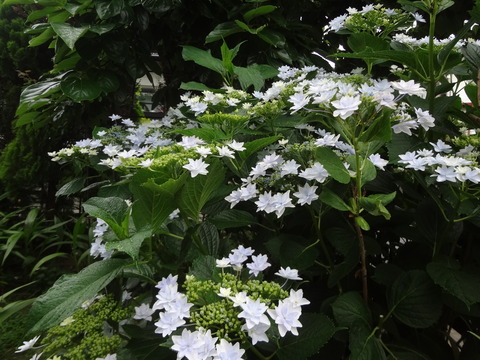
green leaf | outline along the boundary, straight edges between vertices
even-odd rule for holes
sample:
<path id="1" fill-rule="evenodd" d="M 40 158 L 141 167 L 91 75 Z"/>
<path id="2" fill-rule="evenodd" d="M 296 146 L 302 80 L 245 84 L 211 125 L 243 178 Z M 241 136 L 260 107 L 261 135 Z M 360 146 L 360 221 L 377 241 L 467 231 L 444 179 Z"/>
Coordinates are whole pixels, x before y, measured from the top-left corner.
<path id="1" fill-rule="evenodd" d="M 256 152 L 260 150 L 273 143 L 281 138 L 281 136 L 270 136 L 272 137 L 261 138 L 244 144 L 245 150 L 239 153 L 240 158 L 244 161 L 247 159 Z"/>
<path id="2" fill-rule="evenodd" d="M 440 316 L 442 311 L 442 303 L 439 291 L 425 271 L 417 270 L 413 270 L 404 273 L 397 277 L 392 286 L 387 293 L 387 300 L 389 308 L 395 317 L 403 323 L 414 328 L 427 328 L 434 324 Z"/>
<path id="3" fill-rule="evenodd" d="M 478 272 L 476 273 L 469 272 L 462 270 L 459 263 L 452 259 L 446 259 L 445 261 L 428 263 L 426 270 L 435 283 L 440 286 L 446 291 L 465 303 L 465 304 L 469 309 L 472 305 L 480 302 L 480 289 L 478 285 L 480 282 L 480 276 Z"/>
<path id="4" fill-rule="evenodd" d="M 189 273 L 194 276 L 199 280 L 218 280 L 219 278 L 218 268 L 216 266 L 216 262 L 215 257 L 207 255 L 198 257 L 194 260 L 190 269 Z"/>
<path id="5" fill-rule="evenodd" d="M 219 24 L 206 36 L 205 42 L 206 44 L 220 40 L 224 39 L 225 38 L 230 35 L 241 32 L 242 30 L 236 23 L 232 21 L 233 22 L 227 22 Z"/>
<path id="6" fill-rule="evenodd" d="M 36 299 L 34 298 L 32 299 L 20 300 L 8 303 L 7 305 L 1 308 L 0 309 L 0 324 L 13 315 L 21 311 L 32 304 Z"/>
<path id="7" fill-rule="evenodd" d="M 27 23 L 35 22 L 37 20 L 47 16 L 58 11 L 62 9 L 61 7 L 46 7 L 41 9 L 30 12 L 26 20 Z"/>
<path id="8" fill-rule="evenodd" d="M 344 165 L 343 162 L 334 151 L 327 147 L 318 147 L 315 151 L 315 159 L 322 164 L 332 178 L 343 184 L 349 184 L 351 177 Z"/>
<path id="9" fill-rule="evenodd" d="M 356 322 L 351 327 L 349 334 L 349 348 L 351 352 L 349 360 L 386 360 L 386 355 L 381 344 L 372 331 L 370 327 L 361 322 Z"/>
<path id="10" fill-rule="evenodd" d="M 74 27 L 67 23 L 50 23 L 52 28 L 55 32 L 65 43 L 70 49 L 73 49 L 76 41 L 80 38 L 89 30 L 89 26 Z"/>
<path id="11" fill-rule="evenodd" d="M 335 332 L 335 327 L 331 320 L 325 315 L 313 313 L 303 313 L 300 319 L 302 327 L 298 329 L 298 336 L 295 336 L 288 334 L 279 341 L 279 348 L 276 354 L 280 360 L 289 360 L 293 359 L 300 360 L 307 359 L 311 357 L 331 339 Z"/>
<path id="12" fill-rule="evenodd" d="M 20 102 L 23 103 L 28 104 L 27 109 L 31 107 L 30 105 L 32 105 L 40 100 L 40 99 L 48 97 L 54 93 L 60 90 L 60 84 L 62 75 L 56 77 L 46 80 L 39 81 L 26 87 L 22 92 L 20 96 Z M 21 110 L 17 110 L 16 115 L 20 115 L 23 113 Z"/>
<path id="13" fill-rule="evenodd" d="M 80 178 L 75 178 L 62 186 L 56 193 L 55 196 L 57 197 L 61 196 L 65 196 L 77 193 L 83 189 L 85 184 L 86 178 L 84 177 L 78 177 Z"/>
<path id="14" fill-rule="evenodd" d="M 462 50 L 460 50 L 462 54 L 465 58 L 474 68 L 479 69 L 480 69 L 480 46 L 476 44 L 472 43 L 466 43 L 468 44 L 460 49 Z"/>
<path id="15" fill-rule="evenodd" d="M 254 35 L 256 34 L 264 28 L 266 26 L 262 26 L 256 29 L 251 28 L 250 26 L 243 22 L 239 20 L 234 20 L 235 24 L 240 28 L 245 31 L 250 33 Z"/>
<path id="16" fill-rule="evenodd" d="M 339 196 L 331 190 L 327 188 L 323 188 L 323 189 L 319 196 L 319 200 L 329 206 L 335 209 L 342 211 L 348 211 L 353 213 L 353 209 Z"/>
<path id="17" fill-rule="evenodd" d="M 19 286 L 13 289 L 8 291 L 0 296 L 0 301 L 1 303 L 6 302 L 6 299 L 11 295 L 17 291 L 21 289 L 31 285 L 37 282 L 38 281 L 32 281 L 32 282 L 25 284 Z"/>
<path id="18" fill-rule="evenodd" d="M 86 267 L 77 274 L 71 275 L 64 275 L 59 279 L 55 283 L 46 293 L 38 297 L 33 304 L 29 314 L 27 327 L 32 334 L 45 330 L 59 324 L 63 320 L 70 316 L 80 307 L 82 303 L 93 298 L 117 276 L 128 263 L 128 261 L 120 259 L 109 259 L 96 262 Z"/>
<path id="19" fill-rule="evenodd" d="M 58 257 L 63 257 L 69 255 L 66 253 L 54 253 L 46 256 L 39 260 L 32 269 L 29 275 L 30 276 L 32 276 L 42 265 L 51 260 Z"/>
<path id="20" fill-rule="evenodd" d="M 248 22 L 257 17 L 263 15 L 270 13 L 277 9 L 277 7 L 272 5 L 264 5 L 248 11 L 244 14 L 243 15 L 244 20 L 248 23 Z"/>
<path id="21" fill-rule="evenodd" d="M 132 208 L 132 217 L 137 228 L 150 228 L 154 233 L 158 231 L 164 222 L 173 211 L 177 208 L 177 204 L 175 200 L 175 196 L 185 181 L 186 175 L 178 179 L 171 179 L 160 185 L 156 184 L 153 179 L 149 179 L 147 182 L 139 184 L 135 178 L 131 185 L 131 190 L 134 195 L 134 202 Z"/>
<path id="22" fill-rule="evenodd" d="M 215 161 L 209 166 L 207 175 L 200 175 L 194 178 L 189 178 L 186 182 L 178 197 L 178 206 L 183 214 L 191 218 L 196 222 L 198 222 L 200 213 L 203 207 L 217 188 L 221 185 L 225 176 L 225 170 L 219 161 Z"/>
<path id="23" fill-rule="evenodd" d="M 384 112 L 381 116 L 377 117 L 364 133 L 360 136 L 359 140 L 362 142 L 369 142 L 377 140 L 385 143 L 391 140 L 392 136 L 391 122 L 390 120 L 391 116 L 391 112 Z"/>
<path id="24" fill-rule="evenodd" d="M 208 222 L 202 222 L 198 228 L 198 234 L 201 244 L 203 248 L 207 254 L 215 257 L 218 255 L 218 251 L 220 243 L 220 239 L 218 231 L 216 227 L 212 223 Z"/>
<path id="25" fill-rule="evenodd" d="M 251 213 L 242 210 L 232 209 L 228 209 L 220 212 L 213 217 L 208 220 L 215 225 L 219 230 L 227 229 L 228 228 L 243 227 L 257 223 L 254 217 Z"/>
<path id="26" fill-rule="evenodd" d="M 400 134 L 393 134 L 392 139 L 387 145 L 388 153 L 389 157 L 389 161 L 394 164 L 398 164 L 398 160 L 400 160 L 399 155 L 403 154 L 410 151 L 414 151 L 425 144 L 420 142 L 415 137 L 406 135 L 402 133 Z"/>
<path id="27" fill-rule="evenodd" d="M 115 91 L 119 88 L 120 84 L 119 78 L 114 72 L 106 70 L 101 71 L 92 71 L 88 76 L 95 78 L 97 85 L 103 93 L 110 93 Z"/>
<path id="28" fill-rule="evenodd" d="M 370 213 L 371 215 L 378 216 L 384 216 L 384 218 L 388 220 L 392 217 L 389 211 L 384 207 L 389 203 L 395 198 L 396 192 L 388 194 L 375 194 L 360 198 L 359 201 L 360 206 Z"/>
<path id="29" fill-rule="evenodd" d="M 34 4 L 35 2 L 35 0 L 4 0 L 2 4 L 3 5 L 11 5 L 28 4 Z"/>
<path id="30" fill-rule="evenodd" d="M 291 60 L 288 53 L 283 49 L 286 43 L 286 37 L 281 33 L 273 30 L 267 29 L 261 29 L 257 34 L 262 40 L 271 45 L 281 50 L 277 54 L 280 58 L 288 63 L 287 60 Z"/>
<path id="31" fill-rule="evenodd" d="M 213 57 L 211 54 L 210 50 L 207 51 L 196 48 L 192 46 L 182 46 L 183 50 L 182 51 L 182 55 L 184 60 L 188 61 L 190 60 L 201 66 L 205 67 L 218 73 L 225 77 L 226 73 L 221 60 Z"/>
<path id="32" fill-rule="evenodd" d="M 233 75 L 234 71 L 234 69 L 233 60 L 235 56 L 234 51 L 229 49 L 225 41 L 223 41 L 223 42 L 220 49 L 221 50 L 222 64 L 224 68 L 227 73 Z"/>
<path id="33" fill-rule="evenodd" d="M 29 46 L 32 47 L 41 45 L 48 41 L 48 40 L 52 39 L 55 33 L 51 27 L 49 27 L 37 36 L 33 38 L 29 41 Z"/>
<path id="34" fill-rule="evenodd" d="M 149 230 L 138 230 L 131 236 L 123 240 L 115 241 L 110 241 L 106 243 L 106 250 L 117 250 L 123 252 L 127 254 L 135 261 L 139 260 L 138 259 L 140 249 L 144 241 L 148 238 L 152 236 L 152 230 L 148 229 Z"/>
<path id="35" fill-rule="evenodd" d="M 360 160 L 361 182 L 361 186 L 365 185 L 366 183 L 375 179 L 377 175 L 376 169 L 372 162 L 369 159 L 365 158 Z M 350 166 L 351 170 L 358 173 L 356 159 L 354 155 L 349 155 L 346 159 Z"/>
<path id="36" fill-rule="evenodd" d="M 103 90 L 95 78 L 93 78 L 86 73 L 78 72 L 72 72 L 62 79 L 60 86 L 63 93 L 74 101 L 79 102 L 97 99 Z"/>
<path id="37" fill-rule="evenodd" d="M 98 15 L 100 19 L 104 20 L 120 14 L 123 10 L 125 6 L 124 0 L 96 0 L 94 3 Z"/>
<path id="38" fill-rule="evenodd" d="M 247 90 L 253 84 L 255 90 L 257 91 L 261 90 L 264 84 L 264 79 L 263 81 L 262 75 L 256 68 L 246 67 L 248 68 L 242 67 L 235 67 L 234 72 L 238 77 L 239 82 L 242 89 Z"/>
<path id="39" fill-rule="evenodd" d="M 230 137 L 220 130 L 216 128 L 210 128 L 204 127 L 206 128 L 197 128 L 185 129 L 175 130 L 175 134 L 176 133 L 188 136 L 195 136 L 209 143 L 216 141 L 225 139 L 229 139 Z"/>
<path id="40" fill-rule="evenodd" d="M 24 234 L 22 231 L 18 230 L 19 231 L 16 231 L 8 237 L 7 241 L 4 248 L 2 250 L 6 251 L 5 252 L 3 257 L 2 264 L 2 266 L 9 255 L 16 245 L 18 241 L 22 238 Z"/>
<path id="41" fill-rule="evenodd" d="M 273 78 L 278 75 L 279 72 L 278 72 L 277 68 L 274 67 L 269 65 L 263 64 L 254 64 L 247 67 L 250 69 L 254 69 L 258 71 L 261 75 L 263 79 L 268 79 Z"/>
<path id="42" fill-rule="evenodd" d="M 188 82 L 186 83 L 182 82 L 180 86 L 180 89 L 187 90 L 200 91 L 204 91 L 206 90 L 214 92 L 221 92 L 217 89 L 211 88 L 202 83 L 191 81 L 193 82 Z"/>
<path id="43" fill-rule="evenodd" d="M 125 239 L 128 235 L 128 229 L 124 229 L 123 224 L 125 219 L 128 215 L 129 208 L 124 199 L 116 197 L 108 197 L 104 198 L 100 197 L 92 197 L 86 201 L 83 205 L 84 210 L 91 216 L 104 220 L 110 227 L 118 237 L 120 239 Z"/>
<path id="44" fill-rule="evenodd" d="M 367 60 L 379 60 L 377 59 L 393 61 L 409 67 L 418 71 L 423 72 L 422 68 L 418 62 L 416 54 L 409 51 L 385 50 L 381 50 L 373 51 L 369 50 L 356 53 L 339 53 L 332 55 L 334 56 L 348 58 L 355 58 Z"/>
<path id="45" fill-rule="evenodd" d="M 115 24 L 113 23 L 107 23 L 103 24 L 99 24 L 91 25 L 89 28 L 90 31 L 95 33 L 99 35 L 102 35 L 114 29 L 115 28 Z"/>
<path id="46" fill-rule="evenodd" d="M 361 216 L 356 216 L 355 219 L 355 221 L 360 228 L 365 231 L 369 231 L 370 230 L 370 226 L 366 220 Z"/>
<path id="47" fill-rule="evenodd" d="M 366 32 L 361 32 L 359 33 L 355 33 L 351 34 L 347 41 L 348 45 L 353 52 L 357 53 L 369 50 L 378 51 L 383 50 L 387 50 L 390 48 L 389 43 L 385 40 L 376 36 L 370 34 Z"/>
<path id="48" fill-rule="evenodd" d="M 360 322 L 367 327 L 370 327 L 372 323 L 372 318 L 371 313 L 358 292 L 350 291 L 338 296 L 336 300 L 331 305 L 335 319 L 339 326 L 351 327 L 355 323 Z"/>

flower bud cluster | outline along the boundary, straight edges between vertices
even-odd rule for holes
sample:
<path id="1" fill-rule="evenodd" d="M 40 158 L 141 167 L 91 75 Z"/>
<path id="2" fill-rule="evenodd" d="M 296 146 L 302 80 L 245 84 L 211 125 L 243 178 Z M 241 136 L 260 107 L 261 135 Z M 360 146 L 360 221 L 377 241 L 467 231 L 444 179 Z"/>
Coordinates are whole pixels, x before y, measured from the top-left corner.
<path id="1" fill-rule="evenodd" d="M 115 353 L 121 345 L 122 341 L 121 335 L 116 334 L 111 326 L 119 323 L 131 317 L 133 312 L 133 306 L 124 307 L 117 303 L 110 294 L 106 296 L 98 297 L 93 301 L 87 303 L 70 317 L 66 319 L 59 325 L 48 330 L 45 336 L 41 341 L 43 347 L 43 354 L 48 354 L 53 357 L 60 355 L 62 359 L 80 360 L 89 359 L 104 358 L 109 354 Z"/>
<path id="2" fill-rule="evenodd" d="M 220 360 L 222 352 L 230 352 L 236 354 L 232 359 L 240 359 L 246 348 L 259 342 L 267 342 L 276 337 L 284 337 L 288 332 L 298 336 L 298 330 L 302 325 L 299 320 L 302 312 L 300 307 L 310 303 L 303 296 L 303 290 L 292 290 L 288 291 L 283 288 L 288 281 L 301 280 L 296 269 L 282 268 L 274 274 L 285 279 L 283 286 L 273 281 L 262 280 L 264 270 L 270 267 L 267 256 L 262 254 L 256 255 L 250 247 L 239 246 L 226 257 L 216 261 L 218 270 L 211 279 L 201 279 L 189 274 L 181 287 L 178 282 L 178 276 L 169 275 L 157 284 L 158 292 L 154 303 L 151 308 L 146 304 L 136 307 L 135 319 L 154 320 L 155 332 L 171 339 L 173 343 L 172 349 L 178 352 L 178 358 L 196 359 L 213 357 Z M 184 328 L 192 324 L 196 330 L 192 332 Z M 182 286 L 186 292 L 180 291 Z"/>

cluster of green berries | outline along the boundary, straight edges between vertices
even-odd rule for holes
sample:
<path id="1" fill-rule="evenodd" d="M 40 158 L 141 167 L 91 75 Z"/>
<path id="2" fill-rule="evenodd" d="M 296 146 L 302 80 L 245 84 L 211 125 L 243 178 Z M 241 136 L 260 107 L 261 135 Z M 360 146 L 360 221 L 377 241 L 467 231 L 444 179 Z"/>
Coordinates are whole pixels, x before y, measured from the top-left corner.
<path id="1" fill-rule="evenodd" d="M 131 318 L 134 311 L 132 306 L 124 307 L 113 299 L 113 296 L 109 295 L 100 298 L 87 307 L 78 309 L 74 314 L 59 325 L 49 329 L 42 342 L 45 346 L 44 353 L 49 354 L 61 355 L 62 359 L 77 360 L 87 360 L 105 357 L 108 353 L 115 353 L 117 349 L 121 346 L 122 338 L 117 334 L 113 334 L 113 326 L 117 326 L 120 321 Z"/>

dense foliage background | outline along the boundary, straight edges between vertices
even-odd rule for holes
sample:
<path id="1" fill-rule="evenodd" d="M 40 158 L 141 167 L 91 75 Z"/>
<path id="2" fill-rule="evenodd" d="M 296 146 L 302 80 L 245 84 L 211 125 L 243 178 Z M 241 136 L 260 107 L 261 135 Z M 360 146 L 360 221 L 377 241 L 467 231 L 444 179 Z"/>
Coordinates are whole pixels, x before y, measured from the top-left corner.
<path id="1" fill-rule="evenodd" d="M 130 239 L 136 232 L 152 247 L 126 251 L 99 271 L 111 280 L 122 271 L 129 257 L 153 267 L 134 276 L 157 280 L 171 272 L 186 273 L 197 255 L 223 256 L 240 243 L 258 246 L 258 251 L 269 252 L 277 265 L 297 267 L 308 279 L 304 295 L 313 303 L 308 310 L 328 317 L 336 333 L 320 351 L 326 357 L 362 359 L 474 359 L 478 351 L 478 261 L 478 193 L 475 186 L 467 188 L 433 184 L 427 177 L 396 172 L 399 154 L 442 140 L 459 148 L 478 145 L 475 137 L 462 137 L 465 128 L 478 129 L 477 71 L 480 66 L 478 47 L 464 45 L 462 51 L 442 52 L 442 48 L 407 49 L 390 44 L 390 37 L 377 42 L 369 36 L 322 31 L 331 20 L 347 11 L 341 1 L 274 1 L 107 0 L 91 1 L 53 0 L 24 1 L 4 0 L 0 9 L 0 149 L 0 184 L 2 191 L 0 306 L 0 333 L 7 333 L 2 350 L 12 353 L 25 337 L 31 322 L 24 327 L 14 314 L 25 314 L 31 304 L 63 274 L 93 268 L 97 262 L 89 256 L 94 218 L 107 220 L 108 225 L 124 221 L 123 204 L 120 210 L 88 199 L 113 198 L 138 200 L 132 216 L 134 226 L 116 230 L 109 241 Z M 149 194 L 142 186 L 150 176 L 158 186 L 166 179 L 140 172 L 132 183 L 124 182 L 126 173 L 107 171 L 89 160 L 67 163 L 53 163 L 49 154 L 112 126 L 111 113 L 141 124 L 145 118 L 137 99 L 139 78 L 157 73 L 164 81 L 155 91 L 152 102 L 161 119 L 183 99 L 185 92 L 219 88 L 224 84 L 250 92 L 268 89 L 275 80 L 276 69 L 284 65 L 300 68 L 313 65 L 332 70 L 327 58 L 335 63 L 335 72 L 347 72 L 371 62 L 373 78 L 416 80 L 428 90 L 428 98 L 408 98 L 408 106 L 429 110 L 436 120 L 436 127 L 412 140 L 400 134 L 389 138 L 368 138 L 392 166 L 359 186 L 366 194 L 396 194 L 395 200 L 366 205 L 367 215 L 344 205 L 350 199 L 348 185 L 331 182 L 323 194 L 337 193 L 342 204 L 324 194 L 322 200 L 330 211 L 315 210 L 324 227 L 316 227 L 305 208 L 280 220 L 262 216 L 247 206 L 240 209 L 255 216 L 235 219 L 249 228 L 229 227 L 238 213 L 230 212 L 227 219 L 202 222 L 186 204 L 181 210 L 183 222 L 169 224 L 171 233 L 184 239 L 177 249 L 171 246 L 172 238 L 156 225 L 152 229 L 139 219 L 149 206 L 147 197 L 164 195 L 165 188 Z M 460 33 L 462 38 L 475 37 L 479 13 L 472 10 L 476 2 L 400 1 L 409 10 L 420 11 L 426 19 L 410 34 L 420 38 L 432 32 L 427 14 L 420 4 L 449 4 L 436 16 L 435 36 L 440 39 Z M 294 142 L 301 139 L 293 127 L 282 127 L 277 120 L 271 130 L 239 131 L 239 140 L 263 145 L 252 145 L 251 159 L 281 137 Z M 224 163 L 222 167 L 229 175 L 217 181 L 225 186 L 222 191 L 209 193 L 197 206 L 207 220 L 226 210 L 222 194 L 243 175 Z M 472 106 L 465 108 L 445 79 L 454 73 L 459 80 L 473 81 L 467 90 Z M 228 139 L 177 127 L 176 139 L 189 135 L 203 136 L 210 144 Z M 201 247 L 205 233 L 217 239 L 214 252 Z M 368 267 L 370 295 L 366 295 L 360 278 Z M 309 116 L 286 114 L 291 122 L 309 123 Z M 405 65 L 404 73 L 390 74 L 391 64 Z M 120 294 L 121 280 L 110 283 L 109 292 Z M 353 0 L 347 5 L 360 9 L 370 2 Z M 314 333 L 321 318 L 313 317 L 308 330 Z M 174 190 L 177 201 L 186 201 L 185 191 Z M 409 51 L 417 63 L 401 56 L 400 51 Z M 359 246 L 358 224 L 366 242 Z M 380 1 L 387 7 L 399 6 L 395 1 Z M 435 55 L 435 64 L 428 62 L 428 51 Z M 213 111 L 236 114 L 234 108 Z M 286 96 L 281 110 L 288 113 Z M 181 109 L 192 121 L 197 117 Z M 336 55 L 341 44 L 347 51 Z M 169 205 L 162 212 L 165 219 Z"/>

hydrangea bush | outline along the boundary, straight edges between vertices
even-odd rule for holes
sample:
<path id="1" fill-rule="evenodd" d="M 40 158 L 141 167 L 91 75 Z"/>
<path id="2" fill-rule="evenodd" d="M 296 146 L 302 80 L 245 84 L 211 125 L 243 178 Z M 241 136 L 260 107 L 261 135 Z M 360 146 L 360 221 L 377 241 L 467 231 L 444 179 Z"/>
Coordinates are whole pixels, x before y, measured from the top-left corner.
<path id="1" fill-rule="evenodd" d="M 480 176 L 475 131 L 478 102 L 466 107 L 443 81 L 448 73 L 462 68 L 465 74 L 476 64 L 468 51 L 462 58 L 458 37 L 445 44 L 434 44 L 431 35 L 426 49 L 400 49 L 388 35 L 420 21 L 434 21 L 437 14 L 449 5 L 444 1 L 411 2 L 426 16 L 372 6 L 348 10 L 349 16 L 331 21 L 330 31 L 347 29 L 354 49 L 358 37 L 389 49 L 373 52 L 366 48 L 342 56 L 363 59 L 368 64 L 367 75 L 357 71 L 341 74 L 312 66 L 279 68 L 277 78 L 262 91 L 245 92 L 228 87 L 183 95 L 181 103 L 160 120 L 137 122 L 112 114 L 110 128 L 96 128 L 92 137 L 50 154 L 61 165 L 96 169 L 96 178 L 77 177 L 59 190 L 59 196 L 96 190 L 96 195 L 82 204 L 85 212 L 95 219 L 90 254 L 95 261 L 79 273 L 63 277 L 31 307 L 31 335 L 46 334 L 38 347 L 36 337 L 19 348 L 22 352 L 35 347 L 37 357 L 71 359 L 93 330 L 90 323 L 77 321 L 85 301 L 103 315 L 113 298 L 121 307 L 106 318 L 99 317 L 94 331 L 104 330 L 100 348 L 81 348 L 86 359 L 301 359 L 325 357 L 331 359 L 459 359 L 475 359 L 477 343 L 480 270 L 476 240 L 480 209 L 478 198 Z M 62 341 L 73 328 L 86 334 L 75 349 L 63 348 Z M 380 79 L 372 75 L 376 66 L 386 65 L 387 70 L 393 61 L 406 69 Z M 394 16 L 393 28 L 365 33 L 365 24 Z"/>

